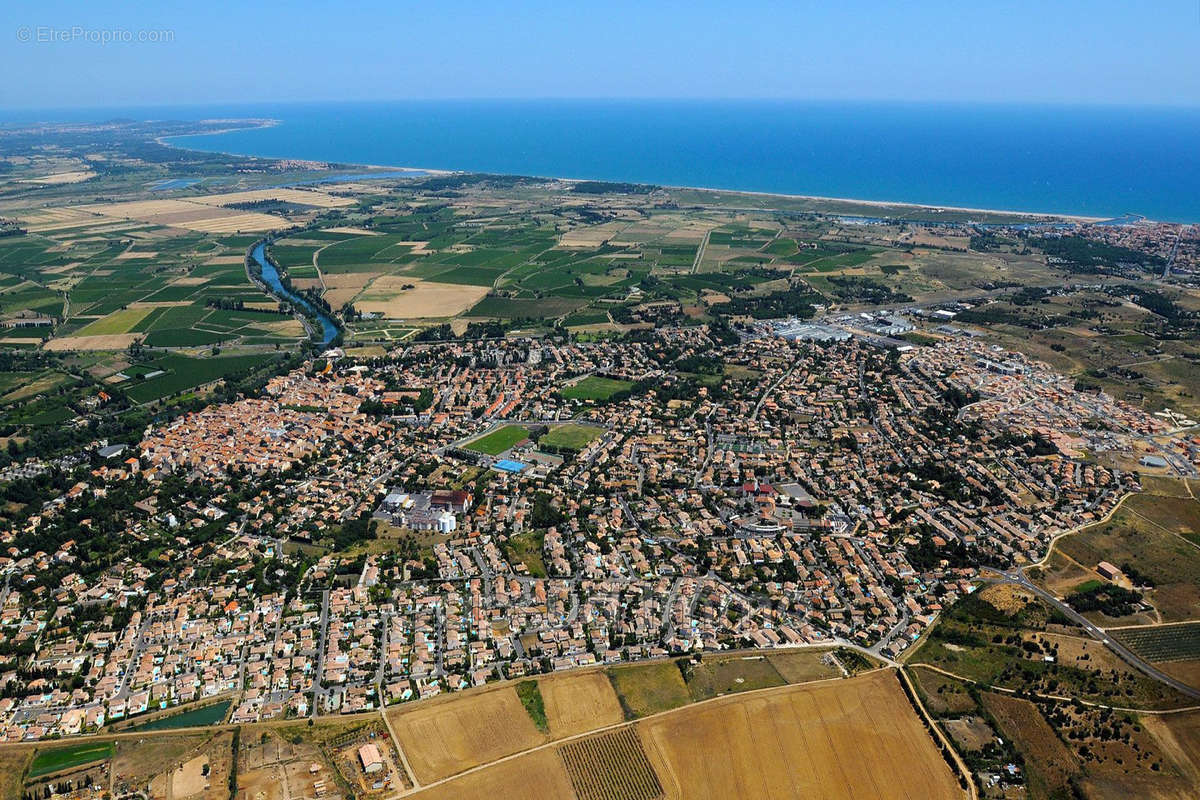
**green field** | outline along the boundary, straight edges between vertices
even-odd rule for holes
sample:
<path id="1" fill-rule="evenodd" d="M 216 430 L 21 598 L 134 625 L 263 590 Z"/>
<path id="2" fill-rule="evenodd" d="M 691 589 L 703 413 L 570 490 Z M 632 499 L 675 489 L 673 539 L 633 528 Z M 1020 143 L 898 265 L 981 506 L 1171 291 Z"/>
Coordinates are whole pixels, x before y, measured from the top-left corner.
<path id="1" fill-rule="evenodd" d="M 1200 659 L 1200 621 L 1175 625 L 1161 626 L 1152 626 L 1113 630 L 1108 631 L 1115 638 L 1147 660 L 1156 663 L 1194 659 Z"/>
<path id="2" fill-rule="evenodd" d="M 614 394 L 633 388 L 633 382 L 592 375 L 585 378 L 561 390 L 560 394 L 567 399 L 604 401 L 610 399 Z"/>
<path id="3" fill-rule="evenodd" d="M 274 243 L 268 249 L 268 253 L 278 265 L 285 269 L 294 277 L 299 277 L 294 273 L 294 268 L 302 266 L 312 267 L 314 252 L 319 248 L 314 246 L 296 245 L 289 245 Z"/>
<path id="4" fill-rule="evenodd" d="M 529 432 L 526 428 L 515 425 L 507 425 L 474 440 L 465 445 L 464 449 L 495 456 L 510 449 L 515 445 L 529 436 Z"/>
<path id="5" fill-rule="evenodd" d="M 126 384 L 122 387 L 131 400 L 137 403 L 145 403 L 164 398 L 178 392 L 193 388 L 229 375 L 251 369 L 272 360 L 273 355 L 252 355 L 206 358 L 193 358 L 177 354 L 168 354 L 153 360 L 149 366 L 155 369 L 164 370 L 165 374 L 136 383 Z"/>
<path id="6" fill-rule="evenodd" d="M 571 312 L 589 303 L 587 298 L 550 297 L 540 298 L 513 298 L 494 296 L 486 296 L 463 316 L 472 317 L 492 317 L 506 319 L 544 319 L 557 317 Z M 438 280 L 443 280 L 439 275 Z"/>
<path id="7" fill-rule="evenodd" d="M 567 326 L 585 326 L 609 323 L 610 319 L 607 311 L 600 309 L 583 309 L 568 316 L 563 320 L 563 324 Z"/>
<path id="8" fill-rule="evenodd" d="M 778 238 L 763 248 L 763 252 L 778 256 L 790 257 L 797 253 L 798 249 L 797 243 L 794 239 L 788 238 Z"/>
<path id="9" fill-rule="evenodd" d="M 685 660 L 683 667 L 687 688 L 693 700 L 700 701 L 720 695 L 784 685 L 786 681 L 765 656 L 724 656 L 704 656 L 700 664 L 695 664 Z"/>
<path id="10" fill-rule="evenodd" d="M 188 347 L 215 344 L 235 337 L 231 335 L 196 329 L 165 329 L 153 331 L 145 337 L 144 343 L 151 347 Z"/>
<path id="11" fill-rule="evenodd" d="M 90 323 L 73 335 L 80 336 L 123 334 L 135 330 L 137 325 L 151 312 L 151 308 L 136 308 L 116 311 Z"/>
<path id="12" fill-rule="evenodd" d="M 543 557 L 544 537 L 544 532 L 535 530 L 509 536 L 503 545 L 505 555 L 511 564 L 524 564 L 530 575 L 537 578 L 543 578 L 547 575 Z"/>
<path id="13" fill-rule="evenodd" d="M 527 712 L 540 732 L 547 733 L 549 729 L 543 698 L 536 680 L 526 680 L 518 683 L 516 687 L 518 695 Z"/>
<path id="14" fill-rule="evenodd" d="M 539 446 L 574 451 L 581 450 L 591 442 L 603 435 L 604 429 L 588 425 L 566 424 L 555 427 L 539 439 Z"/>
<path id="15" fill-rule="evenodd" d="M 83 765 L 110 759 L 114 752 L 113 742 L 89 742 L 72 746 L 43 750 L 37 752 L 30 766 L 29 777 L 36 777 Z"/>
<path id="16" fill-rule="evenodd" d="M 666 660 L 630 666 L 614 667 L 607 672 L 628 719 L 635 719 L 688 704 L 692 699 L 681 673 L 674 661 Z"/>

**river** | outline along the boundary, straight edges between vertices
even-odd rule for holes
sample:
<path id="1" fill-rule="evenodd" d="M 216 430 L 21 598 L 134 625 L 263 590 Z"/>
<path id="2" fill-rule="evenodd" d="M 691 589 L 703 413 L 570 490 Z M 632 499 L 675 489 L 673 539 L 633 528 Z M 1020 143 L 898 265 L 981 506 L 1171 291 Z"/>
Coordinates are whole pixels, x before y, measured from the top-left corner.
<path id="1" fill-rule="evenodd" d="M 323 337 L 321 343 L 323 347 L 328 345 L 339 333 L 339 328 L 330 316 L 322 310 L 314 306 L 307 300 L 284 287 L 277 269 L 265 256 L 265 242 L 260 242 L 251 250 L 251 255 L 260 266 L 262 278 L 273 293 L 282 298 L 309 311 L 318 318 L 322 327 Z"/>

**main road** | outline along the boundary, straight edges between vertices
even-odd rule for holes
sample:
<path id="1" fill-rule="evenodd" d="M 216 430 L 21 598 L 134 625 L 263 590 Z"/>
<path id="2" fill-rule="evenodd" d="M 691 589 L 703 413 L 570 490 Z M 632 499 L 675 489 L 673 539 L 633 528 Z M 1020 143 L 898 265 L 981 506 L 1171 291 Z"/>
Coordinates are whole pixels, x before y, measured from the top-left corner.
<path id="1" fill-rule="evenodd" d="M 1089 635 L 1101 642 L 1125 662 L 1139 671 L 1189 697 L 1200 700 L 1200 691 L 1178 680 L 1156 668 L 1048 591 L 1036 585 L 1020 569 L 1007 572 L 997 572 L 1001 577 L 1000 581 L 1013 583 L 1033 593 L 1047 602 L 1085 630 Z"/>

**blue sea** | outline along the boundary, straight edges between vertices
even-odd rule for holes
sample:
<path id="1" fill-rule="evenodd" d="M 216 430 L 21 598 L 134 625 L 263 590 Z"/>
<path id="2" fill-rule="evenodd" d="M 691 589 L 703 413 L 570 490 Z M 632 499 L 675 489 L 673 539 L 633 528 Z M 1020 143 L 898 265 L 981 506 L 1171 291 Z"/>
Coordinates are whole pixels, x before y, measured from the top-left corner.
<path id="1" fill-rule="evenodd" d="M 174 139 L 175 144 L 196 149 L 354 163 L 622 181 L 1108 217 L 1131 213 L 1168 221 L 1200 221 L 1200 109 L 771 101 L 464 100 L 233 106 L 135 110 L 142 118 L 269 117 L 282 121 L 277 127 Z"/>

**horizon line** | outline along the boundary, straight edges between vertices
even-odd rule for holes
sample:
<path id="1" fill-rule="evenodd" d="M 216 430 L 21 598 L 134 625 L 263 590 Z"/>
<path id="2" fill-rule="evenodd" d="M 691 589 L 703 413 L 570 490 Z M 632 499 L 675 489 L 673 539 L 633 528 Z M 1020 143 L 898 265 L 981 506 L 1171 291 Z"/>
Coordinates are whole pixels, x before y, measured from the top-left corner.
<path id="1" fill-rule="evenodd" d="M 781 96 L 664 96 L 641 95 L 611 96 L 534 95 L 526 96 L 491 96 L 447 95 L 448 96 L 350 99 L 341 98 L 236 100 L 217 100 L 153 103 L 121 103 L 50 105 L 0 105 L 0 113 L 75 112 L 118 110 L 193 109 L 213 107 L 335 105 L 355 105 L 456 102 L 465 103 L 570 102 L 579 103 L 625 102 L 636 103 L 798 103 L 846 105 L 936 106 L 960 106 L 998 108 L 1029 108 L 1200 111 L 1200 103 L 1169 103 L 1121 101 L 1055 100 L 1038 99 L 1016 100 L 929 98 L 883 98 L 861 97 L 856 98 Z"/>

